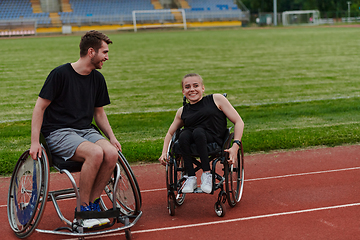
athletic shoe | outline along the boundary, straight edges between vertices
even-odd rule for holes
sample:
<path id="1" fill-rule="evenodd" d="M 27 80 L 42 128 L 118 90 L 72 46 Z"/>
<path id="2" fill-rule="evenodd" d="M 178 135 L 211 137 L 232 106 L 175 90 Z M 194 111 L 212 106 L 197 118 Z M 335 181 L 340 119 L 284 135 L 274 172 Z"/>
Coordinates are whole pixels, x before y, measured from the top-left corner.
<path id="1" fill-rule="evenodd" d="M 99 202 L 100 204 L 100 198 L 97 198 L 92 204 L 90 201 L 89 206 L 92 211 L 100 212 L 101 210 Z M 107 218 L 100 218 L 96 220 L 100 221 L 101 225 L 104 225 L 110 223 L 110 220 Z"/>
<path id="2" fill-rule="evenodd" d="M 206 193 L 211 193 L 212 191 L 212 176 L 211 172 L 206 172 L 202 174 L 201 179 L 201 190 Z"/>
<path id="3" fill-rule="evenodd" d="M 197 188 L 197 178 L 194 176 L 190 176 L 190 178 L 189 176 L 183 185 L 182 188 L 182 193 L 192 193 L 195 191 L 193 190 Z"/>
<path id="4" fill-rule="evenodd" d="M 101 211 L 100 204 L 100 198 L 98 198 L 92 203 L 93 202 L 89 202 L 89 206 L 92 212 L 93 211 L 99 212 Z"/>
<path id="5" fill-rule="evenodd" d="M 89 219 L 74 219 L 73 223 L 77 223 L 84 228 L 88 228 L 99 227 L 106 224 L 110 223 L 110 220 L 106 218 L 102 218 L 96 219 L 97 218 L 93 218 Z M 80 208 L 80 212 L 82 212 L 93 211 L 91 207 L 89 206 L 85 206 L 81 205 Z M 100 211 L 100 206 L 99 209 Z M 75 210 L 76 212 L 76 207 Z"/>
<path id="6" fill-rule="evenodd" d="M 83 227 L 84 228 L 91 228 L 99 226 L 101 226 L 101 222 L 97 219 L 74 219 L 73 223 L 75 224 L 76 223 Z M 91 211 L 91 210 L 90 206 L 82 206 L 81 204 L 80 209 L 81 212 L 87 211 Z M 76 209 L 75 210 L 76 212 Z"/>

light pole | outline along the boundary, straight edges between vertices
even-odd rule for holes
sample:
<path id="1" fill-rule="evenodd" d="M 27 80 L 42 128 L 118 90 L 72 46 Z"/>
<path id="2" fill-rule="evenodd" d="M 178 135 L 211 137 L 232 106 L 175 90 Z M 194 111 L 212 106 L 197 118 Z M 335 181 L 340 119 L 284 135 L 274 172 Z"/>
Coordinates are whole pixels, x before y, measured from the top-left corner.
<path id="1" fill-rule="evenodd" d="M 349 1 L 347 1 L 348 7 L 348 22 L 350 22 L 350 6 L 351 2 Z"/>
<path id="2" fill-rule="evenodd" d="M 277 0 L 273 0 L 273 4 L 274 18 L 274 26 L 277 26 Z"/>

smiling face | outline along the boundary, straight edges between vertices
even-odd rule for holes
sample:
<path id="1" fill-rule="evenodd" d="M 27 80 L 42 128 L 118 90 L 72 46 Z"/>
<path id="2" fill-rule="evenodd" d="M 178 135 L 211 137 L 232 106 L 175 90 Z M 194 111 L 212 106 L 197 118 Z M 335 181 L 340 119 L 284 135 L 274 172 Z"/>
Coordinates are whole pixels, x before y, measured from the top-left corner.
<path id="1" fill-rule="evenodd" d="M 109 51 L 108 44 L 103 41 L 102 42 L 101 48 L 99 48 L 97 52 L 93 49 L 92 48 L 93 52 L 92 55 L 91 62 L 95 69 L 101 69 L 103 65 L 103 63 L 109 59 L 108 54 Z"/>
<path id="2" fill-rule="evenodd" d="M 185 77 L 182 82 L 182 91 L 183 95 L 187 98 L 190 103 L 190 104 L 194 104 L 198 102 L 202 99 L 205 89 L 202 78 L 199 76 L 187 76 L 189 77 Z"/>

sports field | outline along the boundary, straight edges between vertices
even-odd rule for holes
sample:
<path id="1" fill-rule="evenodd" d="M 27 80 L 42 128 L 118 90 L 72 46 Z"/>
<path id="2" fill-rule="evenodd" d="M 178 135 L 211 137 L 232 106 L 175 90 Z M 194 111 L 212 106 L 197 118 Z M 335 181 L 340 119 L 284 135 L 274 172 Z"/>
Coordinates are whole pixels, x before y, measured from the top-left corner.
<path id="1" fill-rule="evenodd" d="M 206 94 L 217 93 L 227 93 L 230 101 L 241 115 L 245 123 L 243 140 L 246 153 L 252 152 L 326 145 L 335 145 L 360 142 L 359 118 L 360 114 L 360 71 L 358 58 L 360 52 L 359 26 L 350 27 L 305 27 L 293 28 L 237 29 L 174 31 L 149 31 L 134 33 L 108 33 L 114 44 L 110 45 L 110 59 L 101 70 L 107 81 L 112 104 L 105 108 L 116 135 L 122 144 L 124 153 L 131 161 L 154 161 L 161 154 L 162 140 L 174 116 L 176 109 L 181 106 L 182 98 L 180 83 L 182 76 L 190 72 L 199 73 L 205 80 Z M 0 38 L 0 49 L 2 56 L 0 63 L 0 133 L 0 174 L 9 173 L 22 152 L 30 146 L 30 121 L 33 108 L 39 92 L 48 73 L 55 67 L 63 63 L 76 61 L 79 56 L 78 46 L 81 35 L 74 36 L 48 36 L 15 39 Z"/>

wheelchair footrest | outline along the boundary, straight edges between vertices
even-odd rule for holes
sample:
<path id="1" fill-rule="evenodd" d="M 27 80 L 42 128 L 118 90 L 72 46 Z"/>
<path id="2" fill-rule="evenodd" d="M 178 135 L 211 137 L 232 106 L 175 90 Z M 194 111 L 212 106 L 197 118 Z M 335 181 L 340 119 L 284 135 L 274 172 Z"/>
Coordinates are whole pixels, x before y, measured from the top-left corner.
<path id="1" fill-rule="evenodd" d="M 98 212 L 93 211 L 75 212 L 75 218 L 78 219 L 82 219 L 107 218 L 116 218 L 120 216 L 120 209 L 118 208 L 114 209 L 110 209 L 106 211 Z"/>

